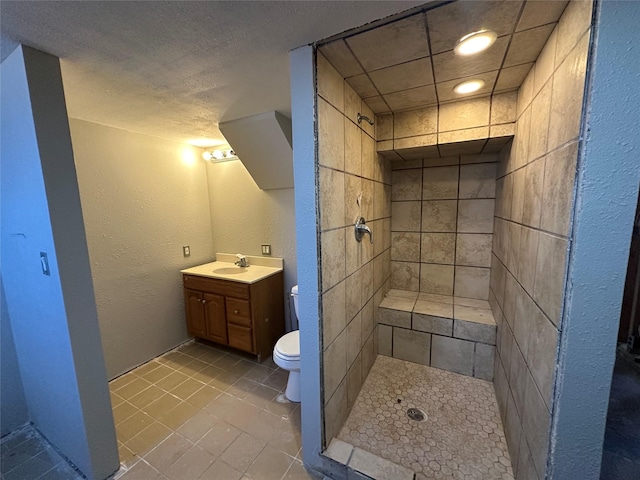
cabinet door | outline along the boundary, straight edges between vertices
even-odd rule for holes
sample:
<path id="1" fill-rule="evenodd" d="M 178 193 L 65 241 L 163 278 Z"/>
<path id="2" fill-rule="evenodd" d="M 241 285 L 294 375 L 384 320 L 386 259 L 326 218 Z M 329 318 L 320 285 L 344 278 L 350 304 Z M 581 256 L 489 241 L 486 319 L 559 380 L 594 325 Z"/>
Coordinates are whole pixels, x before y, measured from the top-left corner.
<path id="1" fill-rule="evenodd" d="M 185 289 L 185 301 L 186 313 L 187 327 L 189 334 L 197 337 L 206 338 L 207 334 L 204 314 L 205 306 L 202 293 L 197 291 Z"/>
<path id="2" fill-rule="evenodd" d="M 207 338 L 208 338 L 216 342 L 227 344 L 227 330 L 225 310 L 225 301 L 224 296 L 214 294 L 204 293 L 204 313 L 206 324 Z"/>

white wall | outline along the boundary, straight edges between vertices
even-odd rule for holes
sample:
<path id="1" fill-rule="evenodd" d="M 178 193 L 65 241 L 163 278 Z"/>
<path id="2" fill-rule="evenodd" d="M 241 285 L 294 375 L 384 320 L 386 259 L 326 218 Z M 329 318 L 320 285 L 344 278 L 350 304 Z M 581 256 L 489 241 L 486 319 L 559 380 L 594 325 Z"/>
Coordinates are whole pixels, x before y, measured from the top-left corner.
<path id="1" fill-rule="evenodd" d="M 297 283 L 295 212 L 294 211 L 294 189 L 260 190 L 240 160 L 220 163 L 208 163 L 207 167 L 213 248 L 215 252 L 261 255 L 261 244 L 271 244 L 272 256 L 284 258 L 284 272 L 285 290 L 284 295 L 286 324 L 287 330 L 291 330 L 290 312 L 293 307 L 288 294 L 292 286 Z"/>
<path id="2" fill-rule="evenodd" d="M 0 276 L 0 319 L 1 323 L 0 330 L 0 369 L 0 406 L 0 436 L 4 436 L 30 420 L 25 398 L 23 385 L 18 363 L 16 352 L 3 283 Z"/>
<path id="3" fill-rule="evenodd" d="M 103 359 L 85 237 L 58 59 L 26 47 L 19 47 L 1 64 L 1 236 L 2 277 L 28 409 L 34 425 L 90 479 L 104 478 L 118 469 L 117 447 Z M 48 254 L 50 275 L 43 275 L 40 262 L 40 251 Z"/>
<path id="4" fill-rule="evenodd" d="M 70 124 L 99 319 L 108 376 L 112 378 L 141 364 L 187 340 L 180 270 L 213 260 L 206 170 L 199 149 L 164 139 L 72 119 Z M 182 245 L 190 245 L 191 257 L 183 258 Z"/>

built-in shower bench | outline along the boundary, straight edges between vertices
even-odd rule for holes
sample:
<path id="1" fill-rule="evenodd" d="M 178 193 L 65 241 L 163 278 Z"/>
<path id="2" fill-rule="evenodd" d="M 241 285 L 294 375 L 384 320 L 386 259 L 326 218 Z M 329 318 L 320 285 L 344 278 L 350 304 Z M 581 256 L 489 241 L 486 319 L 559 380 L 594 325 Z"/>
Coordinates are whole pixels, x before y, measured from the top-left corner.
<path id="1" fill-rule="evenodd" d="M 496 323 L 487 301 L 467 298 L 399 290 L 390 290 L 378 307 L 379 341 L 379 354 L 401 359 L 487 380 L 492 380 L 496 338 Z"/>

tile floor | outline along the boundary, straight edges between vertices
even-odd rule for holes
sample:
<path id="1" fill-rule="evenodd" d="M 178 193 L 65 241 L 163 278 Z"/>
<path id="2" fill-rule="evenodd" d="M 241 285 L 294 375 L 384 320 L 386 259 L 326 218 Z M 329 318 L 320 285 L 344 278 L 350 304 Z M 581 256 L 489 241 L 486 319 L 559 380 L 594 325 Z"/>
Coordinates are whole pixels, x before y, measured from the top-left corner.
<path id="1" fill-rule="evenodd" d="M 374 365 L 338 438 L 347 443 L 415 471 L 417 480 L 455 478 L 493 480 L 513 480 L 512 468 L 492 383 L 479 379 L 380 355 Z M 409 407 L 418 408 L 426 414 L 426 421 L 417 422 L 408 418 L 405 413 Z"/>
<path id="2" fill-rule="evenodd" d="M 300 406 L 287 401 L 283 394 L 287 380 L 287 373 L 275 365 L 270 359 L 260 364 L 250 357 L 206 344 L 191 341 L 109 382 L 121 467 L 113 478 L 120 480 L 309 480 L 315 478 L 304 469 L 301 460 Z M 27 432 L 17 431 L 3 438 L 0 480 L 79 480 L 83 478 L 60 457 L 32 427 Z"/>
<path id="3" fill-rule="evenodd" d="M 0 450 L 1 450 L 0 476 L 1 480 L 80 480 L 84 478 L 70 466 L 47 442 L 30 424 L 13 432 L 2 439 Z"/>
<path id="4" fill-rule="evenodd" d="M 151 479 L 297 480 L 314 478 L 304 469 L 301 460 L 300 406 L 287 401 L 283 394 L 288 375 L 269 359 L 260 365 L 251 357 L 197 342 L 190 342 L 110 382 L 111 396 L 122 468 L 115 478 L 122 480 Z"/>

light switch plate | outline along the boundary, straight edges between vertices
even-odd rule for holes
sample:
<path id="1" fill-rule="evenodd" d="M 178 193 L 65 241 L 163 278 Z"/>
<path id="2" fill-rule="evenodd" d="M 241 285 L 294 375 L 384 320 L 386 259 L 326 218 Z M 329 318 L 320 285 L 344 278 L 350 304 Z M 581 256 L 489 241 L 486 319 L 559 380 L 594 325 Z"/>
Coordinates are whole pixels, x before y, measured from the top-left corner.
<path id="1" fill-rule="evenodd" d="M 269 244 L 262 244 L 262 255 L 271 255 L 271 245 Z"/>
<path id="2" fill-rule="evenodd" d="M 190 255 L 190 247 L 187 245 L 186 245 L 182 247 L 183 249 L 183 256 L 185 257 L 189 257 Z"/>

